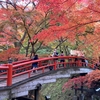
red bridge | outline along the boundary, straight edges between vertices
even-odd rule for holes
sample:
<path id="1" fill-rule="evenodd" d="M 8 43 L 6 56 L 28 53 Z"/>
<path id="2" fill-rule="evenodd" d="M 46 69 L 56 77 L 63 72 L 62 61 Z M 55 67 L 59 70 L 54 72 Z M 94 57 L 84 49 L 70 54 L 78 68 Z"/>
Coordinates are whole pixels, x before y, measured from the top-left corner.
<path id="1" fill-rule="evenodd" d="M 38 60 L 26 60 L 14 62 L 11 64 L 4 64 L 0 66 L 0 100 L 5 100 L 5 99 L 9 100 L 13 100 L 14 98 L 26 96 L 30 93 L 31 90 L 36 92 L 37 91 L 36 89 L 37 83 L 43 84 L 47 83 L 56 82 L 57 77 L 58 78 L 69 77 L 73 74 L 86 73 L 87 73 L 93 70 L 90 70 L 94 68 L 94 64 L 88 63 L 88 66 L 85 62 L 85 60 L 86 58 L 74 56 L 60 56 L 58 57 L 54 57 L 42 58 Z M 33 63 L 35 63 L 38 62 L 38 68 L 32 69 L 31 68 Z M 64 59 L 65 60 L 64 62 L 60 62 L 60 59 Z M 37 70 L 37 73 L 34 73 L 32 72 L 36 70 Z M 52 66 L 52 71 L 50 70 L 50 66 Z M 37 96 L 35 96 L 35 100 L 37 100 Z M 75 70 L 73 69 L 76 68 Z"/>
<path id="2" fill-rule="evenodd" d="M 52 66 L 54 70 L 56 70 L 60 68 L 60 64 L 61 66 L 63 63 L 64 67 L 63 65 L 64 68 L 69 67 L 86 67 L 85 65 L 85 62 L 82 62 L 82 59 L 86 59 L 82 57 L 70 56 L 62 56 L 64 57 L 60 56 L 62 57 L 58 56 L 60 57 L 54 57 L 42 58 L 38 60 L 26 60 L 14 62 L 11 64 L 4 64 L 0 66 L 1 73 L 0 74 L 0 87 L 5 86 L 10 86 L 15 83 L 21 81 L 19 80 L 23 80 L 23 79 L 31 77 L 33 74 L 32 75 L 30 74 L 34 71 L 32 70 L 37 70 L 39 75 L 39 73 L 44 73 L 46 73 L 44 72 L 49 71 L 49 66 Z M 36 63 L 34 62 L 38 62 L 38 68 L 32 69 L 31 70 L 32 63 Z M 88 64 L 88 66 L 87 67 L 92 68 L 94 68 L 94 65 L 92 64 Z M 63 59 L 61 58 L 65 59 L 65 62 L 60 62 L 59 59 Z M 15 80 L 13 79 L 17 77 L 20 76 L 18 80 L 18 77 L 17 80 Z M 28 75 L 25 77 L 22 75 Z M 77 58 L 77 61 L 74 60 Z M 21 76 L 23 76 L 23 77 L 22 79 Z M 4 82 L 5 80 L 6 84 Z M 3 80 L 3 85 L 2 83 Z M 36 75 L 35 73 L 34 75 Z"/>

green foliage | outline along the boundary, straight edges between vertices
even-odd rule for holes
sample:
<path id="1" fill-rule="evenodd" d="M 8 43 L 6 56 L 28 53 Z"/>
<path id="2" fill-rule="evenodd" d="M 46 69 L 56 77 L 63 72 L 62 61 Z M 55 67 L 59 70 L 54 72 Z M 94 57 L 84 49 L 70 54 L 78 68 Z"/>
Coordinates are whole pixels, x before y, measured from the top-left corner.
<path id="1" fill-rule="evenodd" d="M 73 91 L 72 90 L 68 90 L 64 92 L 62 92 L 62 87 L 64 83 L 69 79 L 66 78 L 62 78 L 64 79 L 59 79 L 54 83 L 46 84 L 45 83 L 42 87 L 41 93 L 46 96 L 50 96 L 51 98 L 51 100 L 71 100 L 72 99 Z"/>
<path id="2" fill-rule="evenodd" d="M 43 47 L 38 50 L 37 54 L 39 54 L 41 56 L 49 56 L 51 54 L 52 48 L 45 46 L 47 47 Z"/>

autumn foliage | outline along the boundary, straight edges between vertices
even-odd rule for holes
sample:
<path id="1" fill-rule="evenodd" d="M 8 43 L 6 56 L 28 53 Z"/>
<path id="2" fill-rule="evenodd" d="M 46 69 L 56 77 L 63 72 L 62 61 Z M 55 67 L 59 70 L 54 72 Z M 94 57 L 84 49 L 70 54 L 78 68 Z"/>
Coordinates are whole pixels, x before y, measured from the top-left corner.
<path id="1" fill-rule="evenodd" d="M 29 58 L 24 56 L 26 55 L 22 54 L 18 54 L 19 48 L 10 48 L 10 49 L 2 51 L 0 54 L 0 61 L 4 62 L 5 60 L 7 63 L 8 59 L 8 58 L 12 58 L 14 60 L 20 60 L 27 59 Z"/>
<path id="2" fill-rule="evenodd" d="M 91 88 L 96 88 L 100 87 L 100 70 L 96 70 L 91 72 L 85 76 L 82 76 L 71 79 L 67 80 L 69 81 L 65 83 L 63 87 L 63 91 L 67 90 L 66 89 L 74 87 L 75 88 L 80 88 L 82 84 L 84 87 Z M 78 87 L 75 87 L 75 83 L 77 86 Z"/>
<path id="3" fill-rule="evenodd" d="M 1 45 L 8 42 L 8 45 L 14 45 L 15 42 L 19 42 L 19 46 L 20 50 L 23 47 L 27 56 L 31 56 L 37 52 L 44 45 L 48 45 L 49 47 L 49 44 L 55 41 L 60 41 L 61 37 L 65 40 L 76 46 L 75 49 L 83 50 L 86 54 L 87 57 L 93 57 L 96 59 L 98 58 L 99 54 L 100 43 L 99 39 L 100 35 L 100 28 L 99 30 L 100 22 L 100 1 L 98 0 L 1 0 L 0 3 L 0 37 L 2 41 L 0 41 Z M 70 45 L 69 44 L 65 44 L 68 48 L 66 49 L 70 49 Z M 60 46 L 63 44 L 58 44 Z M 55 44 L 56 46 L 57 48 L 57 44 Z"/>

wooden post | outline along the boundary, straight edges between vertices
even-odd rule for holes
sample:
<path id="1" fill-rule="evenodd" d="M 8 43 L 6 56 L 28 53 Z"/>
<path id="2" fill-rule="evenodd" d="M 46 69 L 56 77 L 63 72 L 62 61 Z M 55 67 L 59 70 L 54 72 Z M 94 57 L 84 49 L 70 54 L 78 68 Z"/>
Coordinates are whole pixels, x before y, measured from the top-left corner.
<path id="1" fill-rule="evenodd" d="M 41 90 L 41 86 L 42 86 L 39 82 L 36 86 L 34 97 L 34 100 L 39 100 L 39 91 Z"/>

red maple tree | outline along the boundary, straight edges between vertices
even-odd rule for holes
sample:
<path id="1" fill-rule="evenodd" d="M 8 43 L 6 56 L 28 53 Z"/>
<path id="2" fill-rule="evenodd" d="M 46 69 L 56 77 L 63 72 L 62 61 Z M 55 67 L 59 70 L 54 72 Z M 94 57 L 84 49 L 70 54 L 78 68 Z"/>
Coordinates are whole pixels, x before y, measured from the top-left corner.
<path id="1" fill-rule="evenodd" d="M 91 88 L 99 88 L 100 86 L 100 70 L 95 70 L 91 72 L 85 76 L 82 76 L 71 79 L 67 80 L 69 81 L 67 82 L 63 85 L 63 91 L 65 91 L 67 89 L 75 86 L 75 84 L 77 84 L 77 88 L 80 88 L 82 84 L 84 87 Z"/>
<path id="2" fill-rule="evenodd" d="M 7 50 L 5 50 L 0 53 L 0 62 L 4 63 L 8 63 L 8 59 L 11 58 L 14 60 L 12 61 L 20 60 L 29 59 L 29 57 L 25 57 L 25 54 L 18 54 L 19 50 L 19 48 L 17 47 L 15 48 L 10 48 Z"/>
<path id="3" fill-rule="evenodd" d="M 100 54 L 98 53 L 99 47 L 99 19 L 99 1 L 97 0 L 92 1 L 90 0 L 42 0 L 18 0 L 14 1 L 6 0 L 5 1 L 1 1 L 0 6 L 1 4 L 0 14 L 1 12 L 0 18 L 1 22 L 0 23 L 0 32 L 1 36 L 7 40 L 8 38 L 8 42 L 14 42 L 15 46 L 16 44 L 20 44 L 16 46 L 23 47 L 26 51 L 26 55 L 30 54 L 32 55 L 37 52 L 38 49 L 44 44 L 48 45 L 51 42 L 55 40 L 59 40 L 61 37 L 65 40 L 67 40 L 73 44 L 77 46 L 76 49 L 88 49 L 85 47 L 91 47 L 89 46 L 94 45 L 92 46 L 97 48 L 96 49 L 92 48 L 91 52 L 93 50 L 95 51 L 91 53 L 95 56 L 94 54 L 97 52 L 96 57 Z"/>

